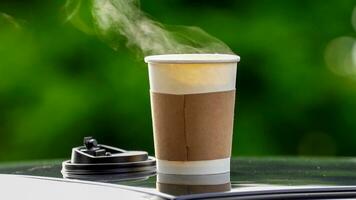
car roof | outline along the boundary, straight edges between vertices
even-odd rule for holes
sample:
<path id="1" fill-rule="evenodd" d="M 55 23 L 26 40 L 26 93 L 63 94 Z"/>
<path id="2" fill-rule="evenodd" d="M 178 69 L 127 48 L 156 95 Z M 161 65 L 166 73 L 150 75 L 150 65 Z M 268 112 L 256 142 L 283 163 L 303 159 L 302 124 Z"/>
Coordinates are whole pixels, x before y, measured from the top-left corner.
<path id="1" fill-rule="evenodd" d="M 182 198 L 185 199 L 215 197 L 228 197 L 240 195 L 254 195 L 258 194 L 269 195 L 280 195 L 291 194 L 295 195 L 294 191 L 301 195 L 310 195 L 310 191 L 314 194 L 329 192 L 354 195 L 356 183 L 356 176 L 354 172 L 356 169 L 355 160 L 351 158 L 297 158 L 277 157 L 279 158 L 235 158 L 231 160 L 231 173 L 227 175 L 218 175 L 198 177 L 191 177 L 187 179 L 182 177 L 151 175 L 126 177 L 124 178 L 109 176 L 103 179 L 95 178 L 93 180 L 78 182 L 75 184 L 97 184 L 101 187 L 119 187 L 121 193 L 126 190 L 168 199 Z M 72 180 L 64 179 L 61 173 L 61 163 L 63 160 L 17 163 L 4 164 L 0 165 L 0 173 L 21 175 L 27 177 L 42 177 L 49 181 L 55 180 L 70 183 L 78 180 Z M 216 181 L 220 176 L 220 180 L 229 180 L 229 184 L 230 190 L 220 192 L 212 187 L 197 187 L 193 183 L 202 180 L 212 180 Z M 159 178 L 166 180 L 174 179 L 182 184 L 168 184 L 163 190 L 157 191 L 159 184 Z M 192 184 L 191 185 L 182 187 L 184 181 Z M 4 179 L 0 178 L 0 184 L 4 182 Z"/>

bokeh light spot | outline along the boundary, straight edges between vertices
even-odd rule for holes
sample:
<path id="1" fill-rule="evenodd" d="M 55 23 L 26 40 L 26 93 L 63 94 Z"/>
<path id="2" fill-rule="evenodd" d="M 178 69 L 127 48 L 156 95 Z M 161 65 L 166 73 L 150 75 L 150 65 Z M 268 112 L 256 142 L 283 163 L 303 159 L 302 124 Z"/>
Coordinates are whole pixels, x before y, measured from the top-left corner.
<path id="1" fill-rule="evenodd" d="M 355 32 L 356 30 L 356 5 L 353 10 L 352 15 L 351 21 L 353 28 L 354 26 Z"/>
<path id="2" fill-rule="evenodd" d="M 351 37 L 347 37 L 343 36 L 345 37 L 340 37 L 333 40 L 327 45 L 325 53 L 325 58 L 327 66 L 330 70 L 336 74 L 344 76 L 355 76 L 356 74 L 356 54 L 355 56 L 356 50 L 355 51 L 356 40 Z"/>

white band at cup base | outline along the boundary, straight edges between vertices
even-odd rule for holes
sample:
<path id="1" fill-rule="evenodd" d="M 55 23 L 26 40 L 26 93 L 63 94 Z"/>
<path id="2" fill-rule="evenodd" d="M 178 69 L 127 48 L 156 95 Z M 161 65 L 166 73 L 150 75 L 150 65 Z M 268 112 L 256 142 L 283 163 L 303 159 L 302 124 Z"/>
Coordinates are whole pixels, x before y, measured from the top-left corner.
<path id="1" fill-rule="evenodd" d="M 226 158 L 224 159 L 209 160 L 203 161 L 169 161 L 157 159 L 157 173 L 170 174 L 193 175 L 215 174 L 226 173 L 230 171 L 230 158 Z"/>
<path id="2" fill-rule="evenodd" d="M 218 185 L 230 183 L 230 173 L 213 174 L 197 175 L 185 175 L 167 174 L 157 173 L 157 182 L 165 184 L 169 184 L 188 185 Z"/>

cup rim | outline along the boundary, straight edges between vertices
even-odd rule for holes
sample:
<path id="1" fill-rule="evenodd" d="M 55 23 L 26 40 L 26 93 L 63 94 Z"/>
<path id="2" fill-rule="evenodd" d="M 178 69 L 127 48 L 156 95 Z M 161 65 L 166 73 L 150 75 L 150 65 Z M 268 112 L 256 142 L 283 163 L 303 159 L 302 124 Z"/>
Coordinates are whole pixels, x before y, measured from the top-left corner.
<path id="1" fill-rule="evenodd" d="M 240 57 L 238 55 L 230 54 L 221 54 L 215 53 L 217 54 L 166 54 L 154 55 L 146 56 L 143 60 L 147 63 L 165 63 L 170 64 L 183 63 L 181 64 L 188 63 L 192 64 L 197 63 L 236 63 L 240 61 Z"/>

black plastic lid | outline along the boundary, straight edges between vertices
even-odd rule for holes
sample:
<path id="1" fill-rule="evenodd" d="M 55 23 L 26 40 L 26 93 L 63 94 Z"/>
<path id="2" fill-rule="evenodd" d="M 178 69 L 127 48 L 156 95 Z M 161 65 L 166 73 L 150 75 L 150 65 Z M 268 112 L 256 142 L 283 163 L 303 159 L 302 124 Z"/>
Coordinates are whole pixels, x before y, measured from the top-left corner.
<path id="1" fill-rule="evenodd" d="M 155 158 L 148 156 L 147 152 L 141 151 L 129 151 L 105 145 L 99 144 L 97 142 L 93 137 L 84 137 L 84 146 L 76 147 L 72 149 L 72 153 L 71 160 L 64 161 L 62 164 L 62 173 L 65 178 L 90 179 L 107 179 L 104 177 L 111 177 L 127 179 L 133 178 L 137 178 L 143 175 L 147 176 L 155 173 L 156 169 L 155 165 L 156 163 Z"/>

